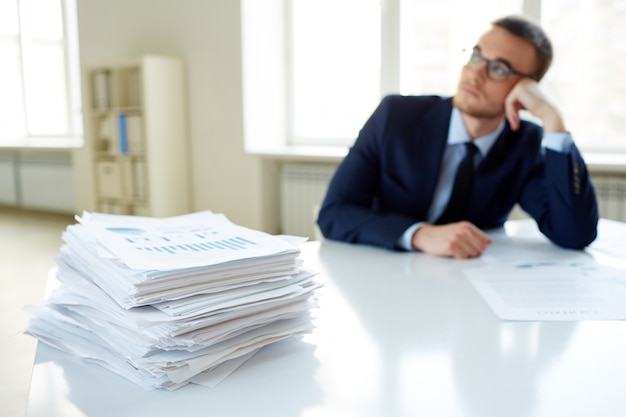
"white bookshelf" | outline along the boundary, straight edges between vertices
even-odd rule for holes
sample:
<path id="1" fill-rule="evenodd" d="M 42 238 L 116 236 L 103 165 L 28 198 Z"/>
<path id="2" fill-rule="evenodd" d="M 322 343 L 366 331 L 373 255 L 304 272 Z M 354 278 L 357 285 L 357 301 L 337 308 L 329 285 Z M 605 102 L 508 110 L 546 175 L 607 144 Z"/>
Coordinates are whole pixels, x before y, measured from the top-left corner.
<path id="1" fill-rule="evenodd" d="M 178 58 L 148 55 L 135 61 L 95 67 L 87 71 L 88 91 L 86 113 L 86 135 L 94 179 L 93 193 L 95 211 L 107 213 L 164 217 L 189 212 L 188 172 L 187 167 L 187 137 L 185 119 L 184 75 L 182 62 Z"/>

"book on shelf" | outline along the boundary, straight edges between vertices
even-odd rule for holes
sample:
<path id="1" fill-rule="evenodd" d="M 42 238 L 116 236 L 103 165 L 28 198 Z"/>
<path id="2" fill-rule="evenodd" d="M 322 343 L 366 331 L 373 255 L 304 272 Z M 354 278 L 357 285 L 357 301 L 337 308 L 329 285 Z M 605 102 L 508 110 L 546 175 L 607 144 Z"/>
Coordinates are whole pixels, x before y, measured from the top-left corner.
<path id="1" fill-rule="evenodd" d="M 115 161 L 98 161 L 96 164 L 97 186 L 97 190 L 100 197 L 117 198 L 122 198 L 124 194 L 123 189 L 121 166 Z"/>
<path id="2" fill-rule="evenodd" d="M 112 118 L 108 116 L 104 116 L 106 117 L 101 117 L 96 120 L 97 127 L 96 128 L 97 134 L 95 147 L 98 152 L 108 153 L 112 154 L 116 152 L 114 144 L 114 138 L 115 134 L 114 129 L 114 123 Z"/>
<path id="3" fill-rule="evenodd" d="M 143 216 L 145 217 L 150 216 L 150 210 L 148 206 L 144 204 L 134 204 L 132 207 L 132 214 L 138 216 Z"/>
<path id="4" fill-rule="evenodd" d="M 140 160 L 134 160 L 131 165 L 132 166 L 131 170 L 133 179 L 132 184 L 133 188 L 132 189 L 133 197 L 141 199 L 146 199 L 148 196 L 146 175 L 144 162 Z"/>
<path id="5" fill-rule="evenodd" d="M 98 206 L 98 211 L 102 213 L 115 214 L 126 214 L 127 211 L 124 205 L 118 202 L 105 200 L 103 201 L 99 201 Z"/>
<path id="6" fill-rule="evenodd" d="M 143 145 L 143 129 L 142 125 L 143 121 L 141 116 L 137 114 L 129 114 L 126 118 L 126 129 L 127 137 L 128 153 L 134 155 L 143 154 L 144 150 Z"/>
<path id="7" fill-rule="evenodd" d="M 118 116 L 118 150 L 121 155 L 134 154 L 139 154 L 143 153 L 143 137 L 142 120 L 141 115 L 121 113 Z"/>
<path id="8" fill-rule="evenodd" d="M 93 105 L 94 109 L 103 110 L 109 109 L 111 106 L 111 75 L 110 71 L 105 69 L 97 71 L 93 74 Z"/>
<path id="9" fill-rule="evenodd" d="M 141 78 L 139 69 L 133 69 L 129 70 L 126 76 L 126 82 L 127 94 L 128 106 L 135 107 L 139 107 L 142 105 L 141 94 Z"/>
<path id="10" fill-rule="evenodd" d="M 127 120 L 127 115 L 121 112 L 118 116 L 118 146 L 119 144 L 118 150 L 120 154 L 124 155 L 128 154 L 128 143 Z"/>

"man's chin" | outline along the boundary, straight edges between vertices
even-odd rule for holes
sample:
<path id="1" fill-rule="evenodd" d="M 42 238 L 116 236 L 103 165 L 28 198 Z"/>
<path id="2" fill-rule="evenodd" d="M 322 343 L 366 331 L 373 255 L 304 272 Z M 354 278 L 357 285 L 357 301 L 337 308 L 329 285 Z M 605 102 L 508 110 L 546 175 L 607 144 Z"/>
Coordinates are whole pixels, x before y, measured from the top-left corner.
<path id="1" fill-rule="evenodd" d="M 477 103 L 471 103 L 466 100 L 460 99 L 456 96 L 453 99 L 453 106 L 463 113 L 471 117 L 478 118 L 492 119 L 496 118 L 500 118 L 504 116 L 504 109 L 495 110 L 487 108 Z"/>
<path id="2" fill-rule="evenodd" d="M 464 112 L 474 112 L 478 110 L 483 107 L 477 98 L 467 95 L 462 92 L 458 92 L 456 96 L 454 96 L 453 101 L 453 105 L 460 110 Z"/>

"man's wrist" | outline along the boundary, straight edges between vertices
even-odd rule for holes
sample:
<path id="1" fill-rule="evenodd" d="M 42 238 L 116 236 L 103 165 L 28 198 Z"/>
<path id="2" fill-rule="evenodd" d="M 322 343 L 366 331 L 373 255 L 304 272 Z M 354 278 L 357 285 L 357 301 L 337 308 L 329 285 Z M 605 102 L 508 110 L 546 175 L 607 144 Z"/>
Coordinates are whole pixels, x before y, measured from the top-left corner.
<path id="1" fill-rule="evenodd" d="M 398 242 L 399 247 L 408 251 L 412 251 L 417 249 L 413 245 L 413 239 L 414 235 L 426 222 L 419 222 L 410 226 L 403 234 Z"/>
<path id="2" fill-rule="evenodd" d="M 565 153 L 570 152 L 571 147 L 574 143 L 570 133 L 544 132 L 543 145 L 546 149 L 549 149 L 558 152 Z"/>
<path id="3" fill-rule="evenodd" d="M 540 117 L 543 125 L 544 132 L 549 133 L 563 133 L 567 132 L 564 122 L 560 113 L 557 108 L 551 107 L 544 117 Z"/>

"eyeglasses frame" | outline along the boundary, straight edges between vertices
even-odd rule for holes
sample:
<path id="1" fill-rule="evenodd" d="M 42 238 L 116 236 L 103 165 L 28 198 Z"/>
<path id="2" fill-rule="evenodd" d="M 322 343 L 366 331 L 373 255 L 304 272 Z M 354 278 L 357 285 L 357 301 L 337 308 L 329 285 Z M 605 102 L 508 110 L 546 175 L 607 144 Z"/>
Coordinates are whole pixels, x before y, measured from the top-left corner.
<path id="1" fill-rule="evenodd" d="M 523 77 L 527 77 L 536 81 L 538 81 L 537 76 L 520 72 L 512 68 L 512 66 L 507 62 L 501 59 L 490 60 L 481 55 L 477 46 L 471 49 L 471 53 L 465 65 L 477 67 L 484 62 L 485 64 L 485 71 L 488 78 L 494 81 L 498 82 L 502 82 L 508 79 L 512 75 L 517 75 Z M 490 69 L 492 65 L 497 64 L 495 63 L 505 66 L 508 70 L 503 79 L 499 79 L 495 78 L 490 74 Z M 478 57 L 480 60 L 480 62 L 473 62 L 472 57 Z M 468 50 L 463 50 L 466 52 Z"/>

